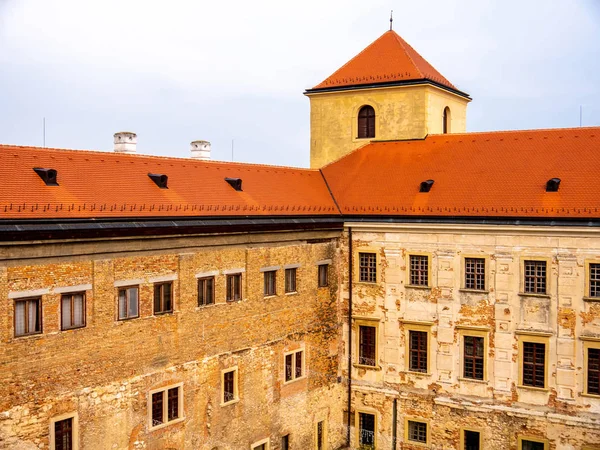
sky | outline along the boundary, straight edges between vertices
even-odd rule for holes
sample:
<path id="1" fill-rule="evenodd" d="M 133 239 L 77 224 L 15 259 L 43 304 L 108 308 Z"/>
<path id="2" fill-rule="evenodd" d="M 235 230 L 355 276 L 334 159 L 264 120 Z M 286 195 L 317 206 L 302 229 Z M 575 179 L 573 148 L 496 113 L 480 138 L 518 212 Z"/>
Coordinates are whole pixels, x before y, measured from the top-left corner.
<path id="1" fill-rule="evenodd" d="M 115 131 L 137 132 L 139 153 L 188 158 L 190 141 L 201 139 L 211 141 L 213 160 L 232 160 L 237 161 L 308 167 L 309 163 L 309 101 L 302 92 L 319 83 L 388 29 L 390 10 L 394 10 L 394 29 L 451 82 L 473 98 L 467 110 L 467 131 L 569 127 L 579 126 L 581 106 L 584 126 L 600 126 L 600 0 L 432 0 L 419 2 L 400 0 L 209 1 L 205 0 L 0 0 L 0 144 L 43 146 L 43 118 L 46 122 L 46 147 L 112 151 Z"/>

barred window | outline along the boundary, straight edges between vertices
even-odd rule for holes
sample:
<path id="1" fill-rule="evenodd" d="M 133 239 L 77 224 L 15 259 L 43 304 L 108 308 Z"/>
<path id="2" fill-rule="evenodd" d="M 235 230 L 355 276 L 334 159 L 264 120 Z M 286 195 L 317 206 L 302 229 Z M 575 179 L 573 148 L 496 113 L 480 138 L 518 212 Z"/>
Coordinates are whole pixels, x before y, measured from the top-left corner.
<path id="1" fill-rule="evenodd" d="M 166 282 L 164 283 L 158 283 L 154 284 L 154 314 L 162 314 L 169 313 L 173 312 L 172 297 L 172 282 Z"/>
<path id="2" fill-rule="evenodd" d="M 33 298 L 31 299 L 16 300 L 14 304 L 15 306 L 14 317 L 15 337 L 42 333 L 42 322 L 41 318 L 42 314 L 41 302 L 41 298 Z"/>
<path id="3" fill-rule="evenodd" d="M 325 448 L 324 437 L 324 423 L 325 422 L 321 421 L 317 423 L 317 437 L 316 435 L 317 441 L 317 450 L 322 450 Z"/>
<path id="4" fill-rule="evenodd" d="M 600 395 L 600 348 L 588 348 L 587 375 L 587 394 Z"/>
<path id="5" fill-rule="evenodd" d="M 409 420 L 408 421 L 408 440 L 410 441 L 422 443 L 427 443 L 427 423 Z"/>
<path id="6" fill-rule="evenodd" d="M 427 373 L 428 368 L 428 333 L 425 331 L 419 331 L 409 330 L 409 369 L 410 371 Z"/>
<path id="7" fill-rule="evenodd" d="M 376 253 L 359 253 L 359 282 L 365 282 L 376 283 Z"/>
<path id="8" fill-rule="evenodd" d="M 359 326 L 359 364 L 369 366 L 376 366 L 376 327 L 368 326 Z"/>
<path id="9" fill-rule="evenodd" d="M 303 362 L 304 354 L 303 350 L 298 350 L 298 351 L 285 355 L 285 380 L 286 382 L 294 380 L 303 376 Z"/>
<path id="10" fill-rule="evenodd" d="M 85 293 L 81 292 L 82 293 L 64 294 L 61 297 L 61 329 L 64 330 L 80 328 L 85 326 Z"/>
<path id="11" fill-rule="evenodd" d="M 227 275 L 226 282 L 226 302 L 240 301 L 242 297 L 242 274 L 231 274 Z"/>
<path id="12" fill-rule="evenodd" d="M 272 296 L 276 295 L 276 271 L 264 271 L 264 296 Z"/>
<path id="13" fill-rule="evenodd" d="M 131 287 L 124 287 L 119 289 L 118 294 L 118 299 L 119 303 L 118 308 L 119 320 L 122 320 L 139 317 L 139 289 L 136 285 Z"/>
<path id="14" fill-rule="evenodd" d="M 461 450 L 480 450 L 481 446 L 480 437 L 480 432 L 468 430 L 464 430 L 464 448 Z"/>
<path id="15" fill-rule="evenodd" d="M 182 417 L 182 404 L 181 400 L 182 392 L 182 386 L 175 386 L 162 389 L 151 393 L 151 428 L 166 424 Z"/>
<path id="16" fill-rule="evenodd" d="M 545 387 L 545 350 L 546 348 L 544 343 L 527 342 L 523 342 L 523 356 L 522 377 L 524 386 L 529 386 L 543 388 Z"/>
<path id="17" fill-rule="evenodd" d="M 463 377 L 468 378 L 482 380 L 484 379 L 484 338 L 476 336 L 464 336 L 464 364 Z"/>
<path id="18" fill-rule="evenodd" d="M 198 278 L 198 306 L 204 306 L 214 304 L 215 300 L 214 285 L 214 277 L 207 277 L 203 278 Z"/>
<path id="19" fill-rule="evenodd" d="M 591 297 L 600 297 L 600 264 L 592 263 L 589 266 L 589 286 L 590 290 L 589 295 Z"/>
<path id="20" fill-rule="evenodd" d="M 318 266 L 318 286 L 321 287 L 327 287 L 329 283 L 328 282 L 328 275 L 329 265 L 327 264 L 322 264 Z"/>
<path id="21" fill-rule="evenodd" d="M 410 255 L 410 284 L 416 286 L 429 286 L 429 276 L 428 257 L 420 255 Z"/>
<path id="22" fill-rule="evenodd" d="M 289 269 L 285 269 L 285 293 L 292 293 L 297 291 L 296 284 L 297 269 L 295 268 L 287 268 Z"/>
<path id="23" fill-rule="evenodd" d="M 237 388 L 236 384 L 237 382 L 236 378 L 237 373 L 237 369 L 234 369 L 223 373 L 223 403 L 228 403 L 233 401 L 237 399 Z"/>
<path id="24" fill-rule="evenodd" d="M 485 258 L 465 258 L 465 289 L 485 290 Z"/>
<path id="25" fill-rule="evenodd" d="M 524 261 L 524 268 L 525 272 L 524 281 L 524 293 L 546 294 L 546 261 Z"/>
<path id="26" fill-rule="evenodd" d="M 361 450 L 374 449 L 375 447 L 375 415 L 366 413 L 359 413 L 359 443 Z"/>
<path id="27" fill-rule="evenodd" d="M 73 450 L 73 418 L 68 418 L 66 419 L 54 422 L 54 450 Z"/>

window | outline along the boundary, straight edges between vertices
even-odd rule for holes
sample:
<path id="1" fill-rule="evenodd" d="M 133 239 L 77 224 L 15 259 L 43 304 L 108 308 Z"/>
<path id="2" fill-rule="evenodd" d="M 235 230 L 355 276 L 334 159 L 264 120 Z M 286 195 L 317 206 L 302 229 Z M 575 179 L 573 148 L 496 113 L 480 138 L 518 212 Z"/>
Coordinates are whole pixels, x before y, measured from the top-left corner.
<path id="1" fill-rule="evenodd" d="M 359 253 L 359 281 L 363 282 L 376 283 L 376 253 Z"/>
<path id="2" fill-rule="evenodd" d="M 359 424 L 358 428 L 359 432 L 358 438 L 359 446 L 360 450 L 375 449 L 375 415 L 373 414 L 359 412 L 358 416 L 359 420 Z"/>
<path id="3" fill-rule="evenodd" d="M 282 435 L 281 446 L 281 450 L 290 450 L 290 442 L 289 435 L 284 435 L 283 437 Z"/>
<path id="4" fill-rule="evenodd" d="M 424 255 L 410 255 L 410 285 L 417 286 L 429 286 L 429 260 L 428 256 Z"/>
<path id="5" fill-rule="evenodd" d="M 173 311 L 172 300 L 172 282 L 166 282 L 164 283 L 158 283 L 154 284 L 154 314 L 159 314 L 170 313 Z"/>
<path id="6" fill-rule="evenodd" d="M 177 385 L 150 391 L 150 429 L 164 426 L 175 421 L 183 420 L 183 405 L 182 390 L 183 384 Z"/>
<path id="7" fill-rule="evenodd" d="M 478 431 L 464 429 L 462 430 L 461 443 L 461 450 L 481 450 L 481 433 Z"/>
<path id="8" fill-rule="evenodd" d="M 327 264 L 320 264 L 318 267 L 318 287 L 327 287 L 328 285 L 328 273 L 329 265 Z"/>
<path id="9" fill-rule="evenodd" d="M 372 326 L 359 326 L 359 365 L 376 366 L 377 363 L 376 358 L 376 332 L 377 328 Z"/>
<path id="10" fill-rule="evenodd" d="M 66 418 L 68 419 L 61 420 L 54 422 L 54 450 L 73 450 L 73 418 Z"/>
<path id="11" fill-rule="evenodd" d="M 139 317 L 139 288 L 136 286 L 132 287 L 123 287 L 118 290 L 118 308 L 119 320 L 134 318 Z"/>
<path id="12" fill-rule="evenodd" d="M 287 268 L 289 269 L 285 269 L 285 293 L 292 293 L 297 291 L 296 284 L 297 269 L 295 268 Z"/>
<path id="13" fill-rule="evenodd" d="M 358 116 L 358 138 L 375 138 L 375 113 L 374 108 L 368 105 L 364 105 L 360 110 Z"/>
<path id="14" fill-rule="evenodd" d="M 233 274 L 227 275 L 226 282 L 226 301 L 229 302 L 240 301 L 242 297 L 242 277 L 241 272 L 237 274 Z"/>
<path id="15" fill-rule="evenodd" d="M 61 329 L 64 330 L 80 328 L 85 326 L 85 293 L 75 293 L 71 294 L 63 294 L 61 297 Z"/>
<path id="16" fill-rule="evenodd" d="M 316 425 L 316 434 L 315 438 L 316 442 L 316 446 L 315 446 L 317 450 L 324 450 L 326 447 L 326 432 L 325 425 L 324 421 L 319 421 Z"/>
<path id="17" fill-rule="evenodd" d="M 269 450 L 270 448 L 270 442 L 268 438 L 263 440 L 262 440 L 251 445 L 251 450 Z"/>
<path id="18" fill-rule="evenodd" d="M 296 351 L 285 354 L 285 381 L 288 382 L 304 377 L 304 350 L 298 350 Z"/>
<path id="19" fill-rule="evenodd" d="M 17 300 L 15 302 L 14 322 L 15 330 L 15 337 L 42 333 L 42 328 L 41 315 L 42 311 L 41 306 L 41 298 Z"/>
<path id="20" fill-rule="evenodd" d="M 222 370 L 222 406 L 235 402 L 239 400 L 238 393 L 238 373 L 237 368 Z"/>
<path id="21" fill-rule="evenodd" d="M 214 304 L 214 276 L 212 277 L 198 278 L 198 306 L 204 306 Z"/>
<path id="22" fill-rule="evenodd" d="M 538 261 L 524 260 L 524 293 L 543 294 L 547 294 L 546 285 L 546 261 Z"/>
<path id="23" fill-rule="evenodd" d="M 424 331 L 409 330 L 409 369 L 410 371 L 427 373 L 428 369 L 428 332 Z"/>
<path id="24" fill-rule="evenodd" d="M 450 132 L 450 124 L 451 116 L 449 107 L 445 107 L 443 113 L 443 134 L 446 134 Z"/>
<path id="25" fill-rule="evenodd" d="M 428 443 L 428 425 L 426 422 L 414 420 L 407 419 L 405 426 L 405 436 L 406 440 L 410 442 L 414 442 L 426 444 Z"/>
<path id="26" fill-rule="evenodd" d="M 522 344 L 522 385 L 527 386 L 541 388 L 545 388 L 545 379 L 546 347 L 546 343 L 524 341 Z"/>
<path id="27" fill-rule="evenodd" d="M 265 271 L 264 274 L 264 296 L 272 296 L 276 295 L 276 271 Z"/>
<path id="28" fill-rule="evenodd" d="M 584 344 L 585 380 L 585 394 L 592 395 L 600 395 L 600 342 L 586 341 Z"/>
<path id="29" fill-rule="evenodd" d="M 596 298 L 600 297 L 600 263 L 589 263 L 589 296 L 592 297 L 596 297 Z"/>
<path id="30" fill-rule="evenodd" d="M 465 283 L 464 285 L 465 289 L 481 290 L 485 290 L 485 258 L 465 258 Z"/>
<path id="31" fill-rule="evenodd" d="M 484 378 L 484 337 L 465 335 L 463 337 L 464 346 L 463 350 L 464 352 L 463 356 L 464 360 L 463 365 L 463 374 L 464 378 L 483 380 Z"/>
<path id="32" fill-rule="evenodd" d="M 542 439 L 526 437 L 518 437 L 518 450 L 548 450 L 548 443 L 546 440 Z"/>

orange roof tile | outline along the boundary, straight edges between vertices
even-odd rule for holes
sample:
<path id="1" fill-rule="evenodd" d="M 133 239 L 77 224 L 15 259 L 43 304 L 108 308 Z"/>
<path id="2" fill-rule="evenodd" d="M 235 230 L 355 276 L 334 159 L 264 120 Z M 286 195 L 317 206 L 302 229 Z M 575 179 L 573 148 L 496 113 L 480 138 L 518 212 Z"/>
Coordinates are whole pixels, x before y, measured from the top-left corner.
<path id="1" fill-rule="evenodd" d="M 600 218 L 600 127 L 584 128 L 433 135 L 421 140 L 372 143 L 321 169 L 343 215 L 450 216 L 481 217 L 517 217 Z M 546 182 L 553 177 L 562 179 L 558 192 L 545 192 Z M 429 193 L 419 193 L 420 183 L 429 179 L 435 180 Z"/>
<path id="2" fill-rule="evenodd" d="M 0 145 L 0 219 L 138 217 L 257 216 L 340 215 L 319 170 L 315 170 L 236 163 L 231 163 L 99 152 L 23 147 Z M 34 171 L 34 167 L 50 168 L 58 170 L 58 186 L 47 186 Z M 161 189 L 148 177 L 148 173 L 168 174 L 168 189 Z M 225 177 L 242 178 L 242 192 L 236 191 L 225 181 Z"/>
<path id="3" fill-rule="evenodd" d="M 419 80 L 429 80 L 455 90 L 457 89 L 393 30 L 386 32 L 343 66 L 322 82 L 308 91 L 332 88 L 395 82 L 403 82 Z"/>

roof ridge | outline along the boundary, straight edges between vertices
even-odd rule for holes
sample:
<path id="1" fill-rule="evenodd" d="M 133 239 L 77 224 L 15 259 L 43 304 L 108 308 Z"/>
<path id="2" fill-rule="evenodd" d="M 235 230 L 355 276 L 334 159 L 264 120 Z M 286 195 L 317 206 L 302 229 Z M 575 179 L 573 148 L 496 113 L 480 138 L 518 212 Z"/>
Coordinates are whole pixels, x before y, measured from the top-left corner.
<path id="1" fill-rule="evenodd" d="M 596 130 L 600 131 L 600 125 L 595 126 L 577 127 L 548 128 L 536 128 L 524 129 L 502 130 L 474 131 L 459 133 L 449 133 L 445 134 L 431 133 L 427 137 L 437 137 L 444 136 L 448 137 L 453 136 L 466 136 L 482 134 L 505 134 L 509 133 L 532 132 L 556 132 L 563 131 L 586 130 Z M 420 140 L 418 139 L 411 139 L 414 140 Z"/>
<path id="2" fill-rule="evenodd" d="M 422 78 L 426 79 L 427 77 L 425 75 L 418 66 L 407 50 L 404 44 L 408 45 L 408 43 L 401 38 L 397 33 L 392 30 L 387 31 L 391 32 L 396 41 L 400 46 L 402 50 L 406 55 L 409 60 L 410 60 L 416 71 L 420 74 Z M 414 49 L 412 50 L 416 52 Z"/>

